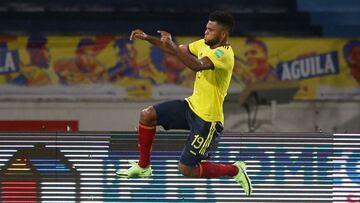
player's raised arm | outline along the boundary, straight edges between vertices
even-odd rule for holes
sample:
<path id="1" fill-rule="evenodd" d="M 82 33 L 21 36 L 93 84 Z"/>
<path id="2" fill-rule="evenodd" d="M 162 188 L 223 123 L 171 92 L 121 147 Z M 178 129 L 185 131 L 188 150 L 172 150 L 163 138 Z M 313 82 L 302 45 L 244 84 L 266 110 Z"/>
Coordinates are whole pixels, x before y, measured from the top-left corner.
<path id="1" fill-rule="evenodd" d="M 204 58 L 199 59 L 190 54 L 187 47 L 189 45 L 181 45 L 179 46 L 173 41 L 170 33 L 165 31 L 158 31 L 159 34 L 160 32 L 161 38 L 160 36 L 160 41 L 163 45 L 165 47 L 176 55 L 179 59 L 183 63 L 192 70 L 197 71 L 209 69 L 214 69 L 214 65 L 211 60 L 207 57 L 202 57 Z"/>
<path id="2" fill-rule="evenodd" d="M 165 46 L 160 40 L 160 38 L 152 36 L 147 34 L 143 31 L 140 29 L 136 29 L 131 32 L 130 39 L 131 40 L 139 39 L 147 41 L 155 46 L 159 47 L 161 50 L 167 53 L 174 55 L 176 55 L 176 53 L 172 50 Z"/>

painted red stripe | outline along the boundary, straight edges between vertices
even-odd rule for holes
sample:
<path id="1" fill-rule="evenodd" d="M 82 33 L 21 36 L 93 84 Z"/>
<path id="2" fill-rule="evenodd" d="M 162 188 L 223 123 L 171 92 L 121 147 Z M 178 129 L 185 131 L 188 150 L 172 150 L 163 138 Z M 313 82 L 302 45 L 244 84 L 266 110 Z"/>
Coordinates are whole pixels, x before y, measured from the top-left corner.
<path id="1" fill-rule="evenodd" d="M 5 189 L 36 189 L 36 187 L 34 186 L 22 186 L 24 187 L 18 186 L 3 186 L 0 188 Z"/>
<path id="2" fill-rule="evenodd" d="M 36 196 L 11 196 L 3 195 L 2 198 L 5 199 L 16 199 L 14 198 L 19 199 L 24 199 L 22 198 L 31 199 L 35 199 L 38 197 Z"/>
<path id="3" fill-rule="evenodd" d="M 21 185 L 19 184 L 23 185 L 25 184 L 30 185 L 35 185 L 38 183 L 34 182 L 2 182 L 1 184 L 5 185 L 8 184 L 10 185 L 11 184 Z"/>

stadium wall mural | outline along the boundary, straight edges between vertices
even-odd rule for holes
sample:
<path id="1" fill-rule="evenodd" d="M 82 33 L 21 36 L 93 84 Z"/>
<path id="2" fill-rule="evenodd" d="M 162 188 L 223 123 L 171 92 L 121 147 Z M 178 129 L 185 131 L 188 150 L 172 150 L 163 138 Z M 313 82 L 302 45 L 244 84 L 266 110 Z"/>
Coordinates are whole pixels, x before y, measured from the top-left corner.
<path id="1" fill-rule="evenodd" d="M 163 53 L 160 49 L 141 41 L 130 41 L 127 36 L 0 36 L 0 98 L 58 98 L 67 99 L 80 98 L 145 100 L 150 99 L 168 99 L 191 95 L 194 76 L 194 72 L 186 67 L 172 55 Z M 258 82 L 267 82 L 289 80 L 298 80 L 300 84 L 300 89 L 294 97 L 295 100 L 347 99 L 359 99 L 360 91 L 359 87 L 360 81 L 360 39 L 332 38 L 249 38 L 233 37 L 231 41 L 235 54 L 235 64 L 232 84 L 229 92 L 239 92 L 247 85 Z M 192 37 L 177 37 L 177 43 L 188 43 L 196 39 Z"/>

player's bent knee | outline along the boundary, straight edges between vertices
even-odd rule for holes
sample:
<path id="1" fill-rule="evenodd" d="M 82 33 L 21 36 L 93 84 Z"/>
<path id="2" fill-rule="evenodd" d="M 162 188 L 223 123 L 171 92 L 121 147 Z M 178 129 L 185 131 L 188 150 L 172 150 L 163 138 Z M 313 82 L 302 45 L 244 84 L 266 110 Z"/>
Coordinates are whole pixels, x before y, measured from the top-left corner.
<path id="1" fill-rule="evenodd" d="M 156 112 L 154 108 L 152 107 L 154 106 L 150 106 L 144 109 L 140 112 L 140 123 L 144 124 L 145 125 L 152 126 L 156 125 Z"/>
<path id="2" fill-rule="evenodd" d="M 183 176 L 188 177 L 195 177 L 194 170 L 194 168 L 187 166 L 183 164 L 179 163 L 178 168 L 180 172 L 181 172 Z"/>

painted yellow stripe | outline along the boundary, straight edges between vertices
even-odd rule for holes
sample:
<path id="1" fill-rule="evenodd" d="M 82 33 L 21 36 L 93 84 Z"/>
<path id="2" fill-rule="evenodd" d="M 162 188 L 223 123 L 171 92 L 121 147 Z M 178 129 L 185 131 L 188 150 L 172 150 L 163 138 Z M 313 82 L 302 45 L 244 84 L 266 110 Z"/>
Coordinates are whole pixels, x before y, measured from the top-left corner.
<path id="1" fill-rule="evenodd" d="M 213 136 L 214 131 L 215 133 L 215 128 L 216 122 L 212 122 L 211 125 L 207 138 L 204 143 L 201 149 L 200 149 L 199 153 L 203 155 L 208 147 L 209 147 L 210 144 Z"/>
<path id="2" fill-rule="evenodd" d="M 206 144 L 205 149 L 204 147 L 204 152 L 202 153 L 205 153 L 205 150 L 208 149 L 208 148 L 210 145 L 213 138 L 214 133 L 216 129 L 216 127 L 215 129 L 216 124 L 214 121 L 212 124 L 211 130 L 210 128 L 211 132 L 209 132 L 209 136 L 210 138 Z"/>
<path id="3" fill-rule="evenodd" d="M 215 131 L 215 127 L 216 123 L 212 122 L 214 123 L 211 123 L 210 131 L 209 132 L 208 136 L 206 140 L 206 142 L 203 147 L 204 148 L 202 154 L 205 154 L 206 149 L 209 147 Z"/>
<path id="4" fill-rule="evenodd" d="M 206 147 L 208 144 L 208 142 L 211 142 L 211 136 L 213 132 L 213 124 L 212 122 L 209 130 L 209 133 L 202 147 L 201 146 L 200 154 L 205 154 L 206 148 Z"/>

